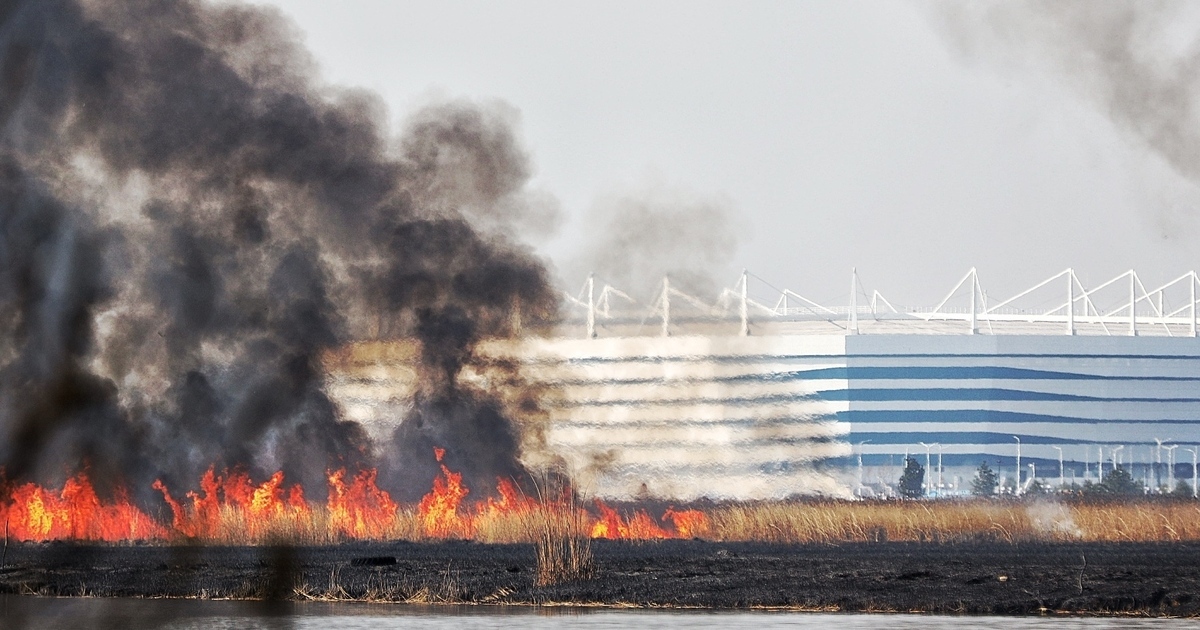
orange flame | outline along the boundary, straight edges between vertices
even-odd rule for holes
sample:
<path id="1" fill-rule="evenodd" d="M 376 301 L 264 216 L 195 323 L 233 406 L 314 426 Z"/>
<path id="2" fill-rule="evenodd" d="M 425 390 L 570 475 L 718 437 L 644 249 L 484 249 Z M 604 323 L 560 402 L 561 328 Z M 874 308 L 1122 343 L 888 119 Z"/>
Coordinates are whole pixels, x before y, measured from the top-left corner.
<path id="1" fill-rule="evenodd" d="M 593 523 L 591 530 L 591 538 L 639 540 L 678 538 L 690 538 L 707 532 L 709 527 L 707 515 L 698 510 L 676 510 L 672 507 L 667 509 L 661 520 L 672 522 L 674 532 L 663 527 L 644 510 L 638 510 L 624 519 L 617 511 L 596 499 L 595 505 L 600 517 Z"/>
<path id="2" fill-rule="evenodd" d="M 383 539 L 393 524 L 399 508 L 387 492 L 379 489 L 376 485 L 377 472 L 373 469 L 360 471 L 349 486 L 344 483 L 345 469 L 340 470 L 328 474 L 329 492 L 327 504 L 330 520 L 330 527 L 346 537 L 358 539 Z"/>
<path id="3" fill-rule="evenodd" d="M 477 512 L 478 516 L 496 517 L 504 515 L 525 513 L 530 512 L 538 508 L 540 504 L 537 500 L 527 496 L 520 492 L 511 480 L 500 478 L 497 482 L 497 492 L 499 499 L 489 497 L 486 502 L 477 506 Z"/>
<path id="4" fill-rule="evenodd" d="M 0 507 L 0 515 L 5 519 L 10 536 L 22 541 L 42 541 L 62 539 L 111 542 L 140 539 L 160 538 L 166 534 L 165 529 L 131 503 L 124 489 L 118 489 L 111 503 L 105 504 L 100 501 L 86 473 L 82 472 L 66 480 L 61 492 L 55 493 L 29 482 L 16 488 L 12 493 L 8 504 Z"/>
<path id="5" fill-rule="evenodd" d="M 441 474 L 434 479 L 432 490 L 422 498 L 417 510 L 426 536 L 438 538 L 469 538 L 473 530 L 471 520 L 468 516 L 459 513 L 459 506 L 469 491 L 462 483 L 462 475 L 449 470 L 442 461 L 445 451 L 440 448 L 434 448 L 435 456 L 441 469 Z"/>
<path id="6" fill-rule="evenodd" d="M 328 496 L 321 519 L 315 513 L 322 508 L 309 502 L 299 484 L 287 485 L 281 471 L 256 484 L 245 470 L 236 469 L 219 475 L 212 467 L 201 476 L 198 491 L 188 492 L 184 501 L 176 500 L 161 480 L 151 486 L 160 492 L 171 516 L 169 525 L 157 522 L 132 504 L 126 491 L 118 489 L 111 500 L 101 501 L 85 472 L 69 478 L 58 492 L 28 482 L 10 490 L 7 502 L 0 502 L 0 517 L 6 520 L 10 536 L 21 541 L 74 540 L 111 542 L 179 538 L 251 543 L 273 534 L 299 530 L 324 531 L 346 539 L 386 539 L 403 534 L 406 514 L 387 492 L 378 487 L 375 469 L 362 469 L 351 478 L 345 469 L 327 472 Z M 497 479 L 496 496 L 466 506 L 468 491 L 461 474 L 453 471 L 444 463 L 445 449 L 433 449 L 441 471 L 416 508 L 420 531 L 429 538 L 469 538 L 495 520 L 545 510 L 574 509 L 561 497 L 545 498 L 545 503 L 524 494 L 513 480 Z M 581 511 L 593 538 L 622 539 L 690 538 L 709 532 L 708 516 L 698 510 L 677 510 L 671 506 L 658 521 L 642 509 L 626 515 L 596 499 L 593 514 Z"/>
<path id="7" fill-rule="evenodd" d="M 678 538 L 690 538 L 702 535 L 709 531 L 709 523 L 707 515 L 701 511 L 693 509 L 678 511 L 671 507 L 666 510 L 663 516 L 663 520 L 669 520 L 673 523 Z"/>

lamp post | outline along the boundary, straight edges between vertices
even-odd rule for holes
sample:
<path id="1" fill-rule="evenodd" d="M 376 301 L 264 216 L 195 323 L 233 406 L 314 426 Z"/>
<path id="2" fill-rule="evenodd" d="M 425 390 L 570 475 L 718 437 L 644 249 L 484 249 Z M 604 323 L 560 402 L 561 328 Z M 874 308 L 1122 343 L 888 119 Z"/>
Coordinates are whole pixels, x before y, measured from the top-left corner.
<path id="1" fill-rule="evenodd" d="M 1113 464 L 1113 472 L 1117 471 L 1118 463 L 1118 453 L 1124 449 L 1124 444 L 1119 446 L 1113 447 L 1111 449 L 1111 453 Z"/>
<path id="2" fill-rule="evenodd" d="M 944 470 L 943 465 L 943 458 L 942 453 L 946 447 L 939 443 L 934 445 L 939 451 L 937 483 L 937 493 L 940 498 L 943 487 L 943 474 Z"/>
<path id="3" fill-rule="evenodd" d="M 927 495 L 928 494 L 931 486 L 930 480 L 931 474 L 931 465 L 930 448 L 935 444 L 928 444 L 921 442 L 917 442 L 926 449 L 926 459 L 925 476 L 923 480 Z"/>
<path id="4" fill-rule="evenodd" d="M 1061 492 L 1064 485 L 1064 472 L 1063 451 L 1062 447 L 1052 445 L 1052 449 L 1053 448 L 1058 451 L 1059 459 L 1059 483 L 1058 485 Z"/>
<path id="5" fill-rule="evenodd" d="M 1174 476 L 1174 450 L 1180 445 L 1176 445 L 1166 446 L 1162 447 L 1168 452 L 1168 492 L 1173 492 L 1175 483 Z"/>
<path id="6" fill-rule="evenodd" d="M 1197 462 L 1198 448 L 1185 448 L 1185 451 L 1190 451 L 1193 455 L 1193 481 L 1192 486 L 1194 499 L 1198 497 L 1197 486 Z"/>
<path id="7" fill-rule="evenodd" d="M 860 497 L 863 485 L 864 478 L 863 471 L 863 445 L 870 442 L 872 440 L 863 440 L 858 443 L 858 487 L 856 490 Z"/>
<path id="8" fill-rule="evenodd" d="M 1031 474 L 1030 479 L 1028 483 L 1031 484 L 1036 481 L 1036 468 L 1035 463 L 1031 462 L 1028 465 L 1031 470 Z"/>
<path id="9" fill-rule="evenodd" d="M 1015 435 L 1011 436 L 1016 440 L 1016 476 L 1014 490 L 1014 496 L 1020 496 L 1020 483 L 1021 461 L 1021 441 L 1019 437 Z"/>
<path id="10" fill-rule="evenodd" d="M 1161 468 L 1162 460 L 1161 453 L 1164 443 L 1169 442 L 1172 438 L 1163 439 L 1155 437 L 1153 438 L 1156 443 L 1156 454 L 1155 477 L 1154 481 L 1156 488 L 1161 486 Z"/>

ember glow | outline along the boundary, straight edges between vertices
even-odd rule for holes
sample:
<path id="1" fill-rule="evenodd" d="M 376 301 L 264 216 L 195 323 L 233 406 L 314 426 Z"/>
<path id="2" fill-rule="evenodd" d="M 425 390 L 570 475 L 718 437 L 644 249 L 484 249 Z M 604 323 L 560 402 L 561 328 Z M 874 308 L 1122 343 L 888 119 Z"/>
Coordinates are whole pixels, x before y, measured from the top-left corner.
<path id="1" fill-rule="evenodd" d="M 327 473 L 328 498 L 324 505 L 307 500 L 300 484 L 289 484 L 280 471 L 257 483 L 245 472 L 207 470 L 199 481 L 199 490 L 178 496 L 159 480 L 152 487 L 160 492 L 170 518 L 157 519 L 135 505 L 125 490 L 119 488 L 110 500 L 100 499 L 86 471 L 70 477 L 58 491 L 30 483 L 14 487 L 0 509 L 8 538 L 35 543 L 54 540 L 109 542 L 190 540 L 228 544 L 251 544 L 272 540 L 305 538 L 323 540 L 381 540 L 401 538 L 472 539 L 484 525 L 512 519 L 516 522 L 533 515 L 572 509 L 560 496 L 540 500 L 523 493 L 510 479 L 497 479 L 495 496 L 467 504 L 469 492 L 461 477 L 443 462 L 444 449 L 434 449 L 441 471 L 429 491 L 416 506 L 400 504 L 376 485 L 377 472 L 372 468 L 349 475 L 344 468 Z M 644 509 L 624 515 L 597 499 L 593 511 L 581 511 L 592 538 L 647 540 L 651 539 L 690 538 L 708 530 L 708 516 L 697 510 L 668 510 L 657 520 Z"/>

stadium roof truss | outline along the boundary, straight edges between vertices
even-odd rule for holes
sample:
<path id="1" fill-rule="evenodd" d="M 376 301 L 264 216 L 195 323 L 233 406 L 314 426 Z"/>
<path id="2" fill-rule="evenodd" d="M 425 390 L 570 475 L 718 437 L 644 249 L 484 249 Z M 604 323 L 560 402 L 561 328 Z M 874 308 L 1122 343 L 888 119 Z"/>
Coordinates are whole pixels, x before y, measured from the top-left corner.
<path id="1" fill-rule="evenodd" d="M 564 294 L 571 316 L 585 315 L 587 337 L 597 337 L 597 325 L 618 324 L 654 325 L 663 336 L 671 334 L 674 326 L 697 322 L 739 322 L 740 335 L 750 335 L 752 324 L 823 323 L 827 326 L 820 332 L 849 334 L 895 332 L 921 332 L 935 334 L 1020 334 L 1198 336 L 1197 291 L 1200 287 L 1197 272 L 1191 271 L 1150 290 L 1133 269 L 1088 289 L 1073 269 L 1066 269 L 1005 300 L 992 303 L 981 285 L 977 269 L 971 268 L 936 307 L 896 307 L 878 291 L 867 292 L 853 270 L 849 305 L 828 307 L 789 289 L 781 289 L 745 270 L 732 288 L 724 288 L 712 303 L 679 290 L 666 276 L 649 302 L 642 303 L 622 291 L 590 275 L 578 295 Z M 750 288 L 752 279 L 758 285 L 752 298 Z"/>

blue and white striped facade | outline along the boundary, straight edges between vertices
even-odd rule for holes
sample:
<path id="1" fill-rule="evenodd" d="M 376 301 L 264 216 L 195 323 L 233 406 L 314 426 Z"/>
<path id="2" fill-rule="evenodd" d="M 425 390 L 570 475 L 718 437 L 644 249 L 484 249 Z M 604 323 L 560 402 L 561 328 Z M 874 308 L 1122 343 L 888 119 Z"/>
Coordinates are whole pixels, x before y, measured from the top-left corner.
<path id="1" fill-rule="evenodd" d="M 612 475 L 599 477 L 599 487 L 622 486 L 618 494 L 630 494 L 633 485 L 691 496 L 775 496 L 809 492 L 842 494 L 855 491 L 861 452 L 865 481 L 895 482 L 906 454 L 931 463 L 928 482 L 941 481 L 945 493 L 959 490 L 982 461 L 1012 479 L 1020 439 L 1022 477 L 1028 482 L 1031 462 L 1042 479 L 1056 482 L 1061 447 L 1066 481 L 1098 478 L 1097 460 L 1110 469 L 1114 457 L 1150 486 L 1166 481 L 1166 467 L 1146 466 L 1167 453 L 1157 450 L 1156 438 L 1187 448 L 1200 444 L 1200 340 L 1188 337 L 1142 337 L 1033 335 L 903 334 L 656 337 L 545 341 L 538 360 L 563 396 L 554 409 L 548 435 L 552 448 L 563 453 L 603 454 Z M 1176 451 L 1180 475 L 1186 454 Z M 831 490 L 828 478 L 838 479 L 839 487 Z M 940 456 L 942 475 L 934 475 Z"/>
<path id="2" fill-rule="evenodd" d="M 1149 475 L 1166 475 L 1165 467 L 1146 466 L 1168 455 L 1158 450 L 1155 438 L 1190 448 L 1200 442 L 1200 340 L 1188 337 L 917 335 L 846 336 L 846 389 L 821 393 L 823 397 L 847 401 L 847 408 L 835 414 L 850 427 L 848 438 L 863 455 L 864 465 L 883 475 L 908 452 L 923 462 L 926 450 L 920 443 L 940 445 L 929 450 L 942 454 L 944 467 L 977 467 L 981 461 L 1012 475 L 1019 437 L 1024 468 L 1034 462 L 1038 476 L 1056 481 L 1061 447 L 1066 478 L 1081 481 L 1086 472 L 1095 480 L 1101 451 L 1108 467 L 1114 455 L 1140 479 L 1158 485 Z M 1176 460 L 1183 463 L 1184 453 L 1176 451 Z"/>
<path id="3" fill-rule="evenodd" d="M 1056 482 L 1061 447 L 1066 481 L 1096 478 L 1101 451 L 1108 469 L 1114 457 L 1150 486 L 1166 481 L 1166 468 L 1146 465 L 1169 454 L 1157 449 L 1156 438 L 1176 446 L 1177 476 L 1191 478 L 1191 455 L 1183 450 L 1200 443 L 1200 338 L 1176 336 L 1118 336 L 1043 334 L 973 334 L 938 332 L 852 334 L 793 330 L 784 325 L 758 327 L 752 335 L 725 334 L 583 338 L 548 337 L 483 343 L 479 353 L 522 361 L 524 377 L 544 387 L 544 413 L 535 418 L 512 412 L 526 432 L 526 456 L 532 464 L 560 461 L 570 468 L 584 491 L 601 497 L 759 498 L 811 493 L 846 496 L 858 493 L 859 455 L 866 485 L 895 484 L 906 453 L 925 463 L 927 444 L 934 469 L 941 454 L 943 492 L 960 491 L 983 460 L 1009 479 L 1014 475 L 1019 436 L 1024 476 L 1033 462 L 1039 479 Z M 387 424 L 401 417 L 411 385 L 411 351 L 377 354 L 332 372 L 330 391 L 348 416 L 388 432 Z M 931 467 L 927 477 L 931 484 L 938 480 Z"/>

